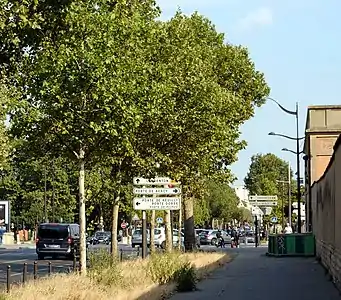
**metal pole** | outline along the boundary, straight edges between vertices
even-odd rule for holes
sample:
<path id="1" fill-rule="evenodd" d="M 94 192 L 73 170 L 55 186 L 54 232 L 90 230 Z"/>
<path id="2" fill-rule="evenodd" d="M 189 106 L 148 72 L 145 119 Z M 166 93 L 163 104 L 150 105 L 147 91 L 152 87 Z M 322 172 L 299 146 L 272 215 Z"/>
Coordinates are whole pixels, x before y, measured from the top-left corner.
<path id="1" fill-rule="evenodd" d="M 291 194 L 291 172 L 290 163 L 289 161 L 288 168 L 288 222 L 291 228 L 292 224 L 292 211 Z"/>
<path id="2" fill-rule="evenodd" d="M 55 209 L 54 205 L 55 195 L 54 178 L 55 180 L 54 175 L 54 161 L 52 161 L 52 197 L 51 201 L 52 211 L 52 219 L 54 223 L 55 221 Z"/>
<path id="3" fill-rule="evenodd" d="M 170 220 L 171 232 L 172 248 L 173 246 L 173 242 L 174 238 L 173 237 L 174 229 L 173 225 L 174 227 L 173 220 L 174 216 L 173 214 L 173 210 L 171 210 L 170 213 Z M 181 230 L 179 230 L 178 233 L 178 238 L 179 238 L 178 242 L 181 243 Z"/>
<path id="4" fill-rule="evenodd" d="M 76 272 L 77 270 L 77 262 L 76 257 L 74 254 L 73 261 L 73 272 Z"/>
<path id="5" fill-rule="evenodd" d="M 45 220 L 43 221 L 47 222 L 47 187 L 46 170 L 46 164 L 44 167 L 44 218 Z"/>
<path id="6" fill-rule="evenodd" d="M 283 231 L 285 227 L 284 216 L 284 196 L 282 199 L 282 231 Z M 283 180 L 283 194 L 285 191 L 285 183 Z"/>
<path id="7" fill-rule="evenodd" d="M 11 288 L 11 267 L 9 264 L 7 267 L 7 281 L 6 279 L 7 283 L 6 281 L 7 285 L 7 293 L 9 293 Z"/>
<path id="8" fill-rule="evenodd" d="M 299 135 L 299 116 L 298 103 L 296 103 L 296 148 L 297 168 L 297 195 L 298 211 L 297 230 L 298 233 L 301 233 L 301 191 L 300 186 L 301 188 L 300 179 L 300 154 Z"/>
<path id="9" fill-rule="evenodd" d="M 255 217 L 255 247 L 258 247 L 258 219 L 256 214 Z"/>
<path id="10" fill-rule="evenodd" d="M 24 263 L 23 268 L 23 280 L 22 278 L 23 283 L 26 283 L 27 279 L 27 263 Z"/>
<path id="11" fill-rule="evenodd" d="M 52 265 L 50 261 L 48 263 L 48 276 L 51 276 L 52 270 Z"/>
<path id="12" fill-rule="evenodd" d="M 142 257 L 144 260 L 147 256 L 147 223 L 146 212 L 144 209 L 142 212 Z"/>
<path id="13" fill-rule="evenodd" d="M 34 280 L 36 280 L 37 279 L 38 269 L 37 261 L 35 261 L 34 264 L 34 271 L 33 269 L 34 273 L 33 271 L 34 275 Z"/>

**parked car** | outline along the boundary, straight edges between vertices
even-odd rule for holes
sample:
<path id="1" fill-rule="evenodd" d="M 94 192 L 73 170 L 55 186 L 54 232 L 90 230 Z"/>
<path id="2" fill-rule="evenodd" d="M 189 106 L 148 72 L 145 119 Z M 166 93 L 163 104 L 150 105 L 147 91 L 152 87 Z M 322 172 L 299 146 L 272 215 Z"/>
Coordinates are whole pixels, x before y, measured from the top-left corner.
<path id="1" fill-rule="evenodd" d="M 196 245 L 199 249 L 201 244 L 200 239 L 200 233 L 206 229 L 195 229 L 195 231 Z M 181 229 L 182 235 L 184 235 L 184 228 Z"/>
<path id="2" fill-rule="evenodd" d="M 135 246 L 143 247 L 142 246 L 142 228 L 138 228 L 133 231 L 132 238 L 132 247 L 135 248 Z M 147 245 L 149 248 L 150 244 L 150 231 L 151 230 L 147 229 Z M 155 233 L 155 230 L 154 231 Z"/>
<path id="3" fill-rule="evenodd" d="M 255 236 L 254 232 L 250 231 L 245 231 L 240 235 L 239 242 L 244 244 L 246 239 L 247 243 L 255 243 Z"/>
<path id="4" fill-rule="evenodd" d="M 111 242 L 111 232 L 107 231 L 105 233 L 106 237 L 106 241 L 104 243 L 102 239 L 104 237 L 100 237 L 98 240 L 96 236 L 96 232 L 94 236 L 88 236 L 86 239 L 86 241 L 87 247 L 92 244 L 99 244 L 100 242 L 109 245 Z M 122 236 L 118 234 L 117 237 L 117 241 L 120 242 L 122 241 Z M 100 232 L 102 231 L 97 231 Z M 100 235 L 102 234 L 97 234 Z"/>
<path id="5" fill-rule="evenodd" d="M 94 245 L 99 244 L 104 244 L 109 245 L 111 241 L 111 232 L 109 231 L 97 231 L 94 236 L 92 242 Z"/>
<path id="6" fill-rule="evenodd" d="M 205 230 L 203 229 L 195 229 L 196 239 L 196 245 L 199 249 L 201 245 L 200 237 L 200 234 Z"/>
<path id="7" fill-rule="evenodd" d="M 216 230 L 205 230 L 200 233 L 200 243 L 203 244 L 208 244 L 215 245 L 217 240 L 216 233 L 217 235 L 218 230 L 214 229 Z M 231 237 L 226 231 L 222 230 L 221 229 L 221 233 L 225 244 L 231 244 Z"/>
<path id="8" fill-rule="evenodd" d="M 88 236 L 86 239 L 86 243 L 87 247 L 91 244 L 93 243 L 93 236 Z"/>
<path id="9" fill-rule="evenodd" d="M 155 237 L 154 238 L 154 242 L 155 246 L 165 249 L 166 243 L 165 228 L 163 227 L 159 228 L 156 228 L 154 232 Z M 184 236 L 182 232 L 180 232 L 180 234 L 181 236 L 179 240 L 179 232 L 177 229 L 173 229 L 173 245 L 176 246 L 177 246 L 180 242 L 183 247 L 184 240 Z"/>
<path id="10" fill-rule="evenodd" d="M 43 223 L 38 226 L 37 232 L 36 245 L 36 251 L 39 260 L 41 260 L 48 256 L 52 257 L 54 259 L 58 256 L 63 256 L 74 259 L 72 258 L 79 256 L 79 236 L 80 232 L 78 224 L 51 223 Z"/>

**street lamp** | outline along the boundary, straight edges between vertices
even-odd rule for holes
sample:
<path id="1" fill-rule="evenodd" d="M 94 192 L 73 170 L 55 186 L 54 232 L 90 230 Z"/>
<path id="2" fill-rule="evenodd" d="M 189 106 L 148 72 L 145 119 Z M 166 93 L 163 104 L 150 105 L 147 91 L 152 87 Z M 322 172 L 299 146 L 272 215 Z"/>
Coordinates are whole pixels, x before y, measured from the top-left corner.
<path id="1" fill-rule="evenodd" d="M 298 212 L 298 216 L 297 229 L 298 233 L 301 233 L 301 199 L 300 178 L 300 148 L 299 141 L 304 138 L 299 138 L 299 115 L 298 104 L 296 101 L 296 110 L 294 111 L 289 110 L 284 107 L 278 102 L 274 99 L 270 97 L 268 97 L 268 99 L 276 103 L 281 110 L 288 114 L 293 115 L 295 116 L 296 120 L 296 138 L 294 138 L 280 134 L 276 134 L 272 132 L 269 133 L 269 135 L 275 135 L 279 136 L 293 140 L 296 140 L 296 150 L 297 172 L 297 192 Z"/>
<path id="2" fill-rule="evenodd" d="M 281 150 L 286 152 L 290 152 L 296 155 L 297 155 L 297 152 L 293 150 L 285 148 L 282 148 Z M 303 154 L 304 152 L 305 151 L 300 151 L 299 154 Z"/>

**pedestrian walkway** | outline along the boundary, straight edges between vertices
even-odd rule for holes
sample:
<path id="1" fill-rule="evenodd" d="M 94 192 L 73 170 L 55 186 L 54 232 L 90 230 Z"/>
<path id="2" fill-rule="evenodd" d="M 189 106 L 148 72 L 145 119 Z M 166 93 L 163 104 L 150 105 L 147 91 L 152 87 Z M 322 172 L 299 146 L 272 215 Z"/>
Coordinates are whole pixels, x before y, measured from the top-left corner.
<path id="1" fill-rule="evenodd" d="M 258 248 L 248 248 L 230 249 L 229 251 L 238 253 L 237 257 L 230 263 L 223 268 L 214 273 L 209 279 L 203 281 L 198 284 L 198 291 L 191 293 L 176 294 L 170 299 L 175 300 L 216 300 L 220 299 L 255 300 L 322 300 L 341 300 L 340 294 L 325 274 L 324 270 L 314 258 L 292 258 L 288 257 L 278 258 L 264 256 L 267 248 L 263 247 Z"/>

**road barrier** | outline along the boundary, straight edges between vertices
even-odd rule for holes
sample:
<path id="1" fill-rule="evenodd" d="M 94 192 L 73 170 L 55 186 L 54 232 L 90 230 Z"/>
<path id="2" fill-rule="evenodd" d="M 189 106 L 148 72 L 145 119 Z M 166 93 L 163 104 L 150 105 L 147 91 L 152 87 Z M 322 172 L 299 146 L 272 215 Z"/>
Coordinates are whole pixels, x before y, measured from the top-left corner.
<path id="1" fill-rule="evenodd" d="M 315 236 L 311 233 L 304 233 L 302 234 L 273 234 L 269 235 L 268 250 L 267 255 L 272 256 L 315 256 Z"/>
<path id="2" fill-rule="evenodd" d="M 15 271 L 15 274 L 12 274 L 12 269 L 11 265 L 7 265 L 6 280 L 6 290 L 8 294 L 11 290 L 11 286 L 15 283 L 19 284 L 17 283 L 26 284 L 30 276 L 33 280 L 37 280 L 39 277 L 39 273 L 38 262 L 34 260 L 33 267 L 33 272 L 28 272 L 28 264 L 26 263 L 23 264 L 21 273 Z M 56 273 L 60 273 L 61 271 L 64 273 L 78 272 L 80 267 L 80 266 L 77 262 L 74 258 L 72 266 L 64 266 L 62 267 L 58 266 L 54 266 L 51 261 L 48 261 L 46 265 L 47 267 L 47 275 L 45 272 L 44 275 L 51 276 L 51 274 Z M 14 276 L 19 277 L 20 275 L 20 280 L 15 281 L 14 283 L 13 278 Z M 39 264 L 40 267 L 43 264 Z"/>
<path id="3" fill-rule="evenodd" d="M 11 265 L 7 265 L 6 274 L 6 282 L 6 287 L 7 293 L 9 293 L 13 284 L 23 284 L 27 283 L 29 279 L 35 280 L 39 279 L 39 267 L 43 266 L 47 267 L 47 273 L 45 268 L 44 276 L 50 276 L 54 273 L 66 273 L 79 272 L 80 268 L 79 262 L 74 257 L 72 265 L 60 266 L 56 266 L 50 261 L 46 262 L 46 264 L 39 263 L 35 260 L 31 266 L 31 272 L 29 272 L 29 265 L 26 263 L 23 264 L 20 273 L 16 269 L 14 273 Z M 139 246 L 138 248 L 133 250 L 129 250 L 119 249 L 119 260 L 121 261 L 135 259 L 139 258 L 142 254 Z M 14 281 L 12 277 L 16 277 L 21 280 Z M 96 250 L 92 252 L 96 254 Z M 60 265 L 60 261 L 58 264 Z M 107 251 L 110 252 L 110 250 Z"/>

